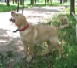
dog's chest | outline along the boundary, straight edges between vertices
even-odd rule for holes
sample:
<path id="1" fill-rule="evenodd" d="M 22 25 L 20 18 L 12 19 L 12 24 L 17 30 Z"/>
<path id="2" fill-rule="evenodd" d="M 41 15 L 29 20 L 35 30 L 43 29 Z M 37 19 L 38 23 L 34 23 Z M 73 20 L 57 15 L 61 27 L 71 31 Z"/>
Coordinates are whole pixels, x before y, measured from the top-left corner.
<path id="1" fill-rule="evenodd" d="M 37 31 L 36 31 L 33 29 L 27 29 L 27 30 L 20 32 L 20 35 L 21 39 L 25 41 L 26 42 L 34 42 L 37 35 Z"/>
<path id="2" fill-rule="evenodd" d="M 28 28 L 27 30 L 23 31 L 20 32 L 20 35 L 23 36 L 28 35 L 30 31 Z"/>
<path id="3" fill-rule="evenodd" d="M 53 34 L 53 29 L 52 31 L 50 27 L 45 28 L 43 27 L 38 28 L 40 27 L 34 27 L 36 28 L 31 28 L 24 31 L 21 31 L 20 33 L 21 39 L 25 41 L 26 42 L 36 43 L 44 41 L 46 41 L 51 37 L 53 37 L 54 33 Z"/>

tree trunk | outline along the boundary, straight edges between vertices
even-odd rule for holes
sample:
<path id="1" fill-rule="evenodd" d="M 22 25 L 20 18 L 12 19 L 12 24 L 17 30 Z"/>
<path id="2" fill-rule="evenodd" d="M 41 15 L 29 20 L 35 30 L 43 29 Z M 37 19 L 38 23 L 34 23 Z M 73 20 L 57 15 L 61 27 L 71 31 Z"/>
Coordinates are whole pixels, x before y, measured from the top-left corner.
<path id="1" fill-rule="evenodd" d="M 50 1 L 52 5 L 52 0 L 50 0 Z"/>
<path id="2" fill-rule="evenodd" d="M 31 0 L 31 5 L 33 5 L 34 4 L 34 0 Z"/>
<path id="3" fill-rule="evenodd" d="M 23 1 L 22 13 L 23 15 L 24 7 L 24 0 Z"/>
<path id="4" fill-rule="evenodd" d="M 12 0 L 13 2 L 14 5 L 14 0 Z"/>
<path id="5" fill-rule="evenodd" d="M 23 0 L 20 0 L 20 4 L 23 5 Z"/>
<path id="6" fill-rule="evenodd" d="M 19 12 L 19 0 L 18 1 L 17 12 Z"/>
<path id="7" fill-rule="evenodd" d="M 9 7 L 10 6 L 9 1 L 10 0 L 7 0 L 7 6 Z"/>
<path id="8" fill-rule="evenodd" d="M 47 0 L 47 3 L 51 2 L 49 1 L 51 0 Z"/>
<path id="9" fill-rule="evenodd" d="M 60 0 L 60 4 L 62 4 L 62 1 L 64 0 Z"/>
<path id="10" fill-rule="evenodd" d="M 36 0 L 35 0 L 35 4 L 36 4 Z"/>
<path id="11" fill-rule="evenodd" d="M 15 0 L 15 3 L 19 2 L 17 1 L 19 0 Z"/>
<path id="12" fill-rule="evenodd" d="M 45 5 L 46 3 L 46 1 L 48 0 L 45 0 Z"/>
<path id="13" fill-rule="evenodd" d="M 67 0 L 63 0 L 63 2 L 67 2 Z"/>
<path id="14" fill-rule="evenodd" d="M 71 11 L 72 12 L 76 13 L 75 12 L 75 0 L 70 0 L 70 15 L 72 15 Z"/>
<path id="15" fill-rule="evenodd" d="M 6 0 L 5 1 L 6 3 Z"/>

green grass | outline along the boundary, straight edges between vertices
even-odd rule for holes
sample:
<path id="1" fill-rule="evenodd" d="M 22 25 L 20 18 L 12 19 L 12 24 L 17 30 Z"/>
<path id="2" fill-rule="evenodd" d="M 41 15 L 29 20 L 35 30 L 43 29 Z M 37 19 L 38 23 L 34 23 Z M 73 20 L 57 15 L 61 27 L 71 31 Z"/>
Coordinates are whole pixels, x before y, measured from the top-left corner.
<path id="1" fill-rule="evenodd" d="M 16 6 L 14 5 L 9 6 L 11 7 L 6 6 L 6 4 L 0 4 L 0 12 L 6 12 L 14 10 L 16 10 Z"/>
<path id="2" fill-rule="evenodd" d="M 13 4 L 11 3 L 9 7 L 4 3 L 2 5 L 0 2 L 0 12 L 9 12 L 10 11 L 17 10 L 17 4 Z M 31 7 L 31 5 L 25 5 L 25 8 Z M 19 8 L 20 9 L 24 6 L 20 5 Z"/>

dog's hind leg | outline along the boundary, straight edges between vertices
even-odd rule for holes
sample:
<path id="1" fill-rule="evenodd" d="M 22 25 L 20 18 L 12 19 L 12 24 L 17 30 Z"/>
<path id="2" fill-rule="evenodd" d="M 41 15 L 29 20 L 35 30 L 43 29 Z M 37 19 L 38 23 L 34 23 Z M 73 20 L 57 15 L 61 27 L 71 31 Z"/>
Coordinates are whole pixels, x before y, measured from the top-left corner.
<path id="1" fill-rule="evenodd" d="M 50 41 L 47 41 L 48 49 L 49 53 L 53 53 L 53 50 L 52 45 Z"/>
<path id="2" fill-rule="evenodd" d="M 62 56 L 62 49 L 57 38 L 54 38 L 50 39 L 50 41 L 54 47 L 55 46 L 58 50 L 59 54 L 59 58 L 63 57 Z"/>

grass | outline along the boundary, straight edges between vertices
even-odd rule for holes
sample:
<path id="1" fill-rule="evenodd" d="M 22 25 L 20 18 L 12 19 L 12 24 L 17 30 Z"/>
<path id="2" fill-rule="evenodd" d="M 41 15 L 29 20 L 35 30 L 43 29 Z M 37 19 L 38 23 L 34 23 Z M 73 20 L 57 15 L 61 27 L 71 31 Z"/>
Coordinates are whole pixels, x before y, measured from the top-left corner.
<path id="1" fill-rule="evenodd" d="M 0 12 L 7 12 L 17 10 L 17 4 L 13 4 L 11 2 L 9 8 L 5 3 L 1 4 L 3 3 L 0 3 Z M 31 5 L 25 5 L 25 8 L 31 7 Z M 20 5 L 19 7 L 21 10 L 22 6 L 22 5 Z"/>
<path id="2" fill-rule="evenodd" d="M 14 10 L 16 10 L 17 7 L 14 5 L 12 5 L 9 7 L 4 4 L 0 4 L 0 12 L 6 12 Z"/>
<path id="3" fill-rule="evenodd" d="M 27 63 L 25 60 L 25 58 L 20 59 L 18 62 L 16 62 L 13 68 L 77 68 L 77 48 L 76 37 L 75 33 L 76 35 L 75 28 L 76 22 L 74 18 L 72 16 L 68 15 L 65 15 L 68 17 L 69 23 L 69 27 L 65 28 L 62 29 L 59 35 L 59 39 L 61 43 L 61 45 L 63 49 L 63 55 L 61 59 L 58 58 L 58 53 L 56 49 L 53 54 L 45 54 L 47 55 L 40 57 L 42 56 L 37 56 L 33 59 L 35 60 L 30 63 Z M 0 56 L 1 60 L 0 61 L 0 67 L 2 68 L 6 68 L 7 62 L 8 60 L 9 62 L 8 57 L 10 60 L 10 58 L 15 56 L 16 55 L 12 52 L 8 53 L 10 52 L 6 52 L 5 54 L 0 54 Z M 62 16 L 64 15 L 61 15 L 54 17 L 53 20 L 49 21 L 54 25 L 57 26 L 59 24 L 60 20 L 59 20 L 61 16 Z M 39 48 L 41 47 L 37 47 L 35 49 L 36 52 L 37 48 L 41 49 Z M 1 58 L 1 57 L 3 57 L 5 58 Z"/>
<path id="4" fill-rule="evenodd" d="M 12 11 L 17 9 L 17 4 L 13 4 L 11 2 L 9 8 L 5 3 L 1 4 L 3 3 L 0 3 L 0 12 L 5 12 Z M 52 3 L 48 4 L 44 4 L 40 3 L 42 4 L 38 3 L 33 5 L 29 4 L 26 3 L 26 0 L 25 2 L 24 5 L 25 3 L 24 7 L 25 8 L 29 8 L 34 6 L 38 7 L 47 6 L 59 6 L 62 5 L 56 2 L 54 2 L 51 4 Z M 20 5 L 20 10 L 22 7 L 22 5 Z"/>

